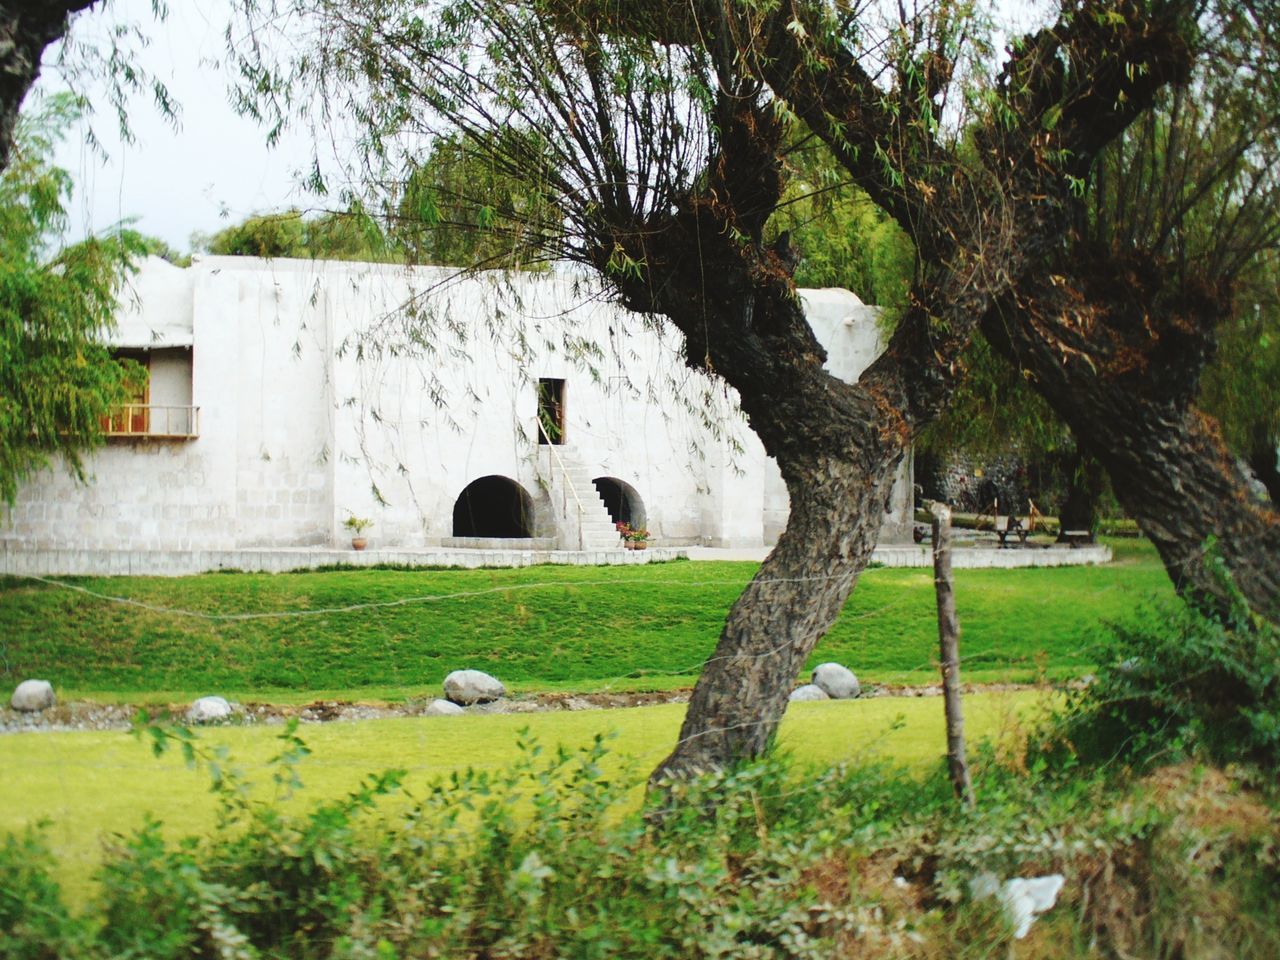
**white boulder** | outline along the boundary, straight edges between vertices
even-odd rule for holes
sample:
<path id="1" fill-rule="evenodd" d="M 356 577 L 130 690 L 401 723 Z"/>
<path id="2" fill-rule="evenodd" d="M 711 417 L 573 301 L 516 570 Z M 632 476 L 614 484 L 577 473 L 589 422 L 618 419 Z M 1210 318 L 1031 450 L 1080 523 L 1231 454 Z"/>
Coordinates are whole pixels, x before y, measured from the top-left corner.
<path id="1" fill-rule="evenodd" d="M 460 715 L 465 713 L 464 709 L 457 704 L 445 699 L 435 699 L 427 706 L 423 712 L 423 716 L 445 716 Z"/>
<path id="2" fill-rule="evenodd" d="M 468 669 L 451 672 L 445 679 L 443 684 L 446 698 L 456 704 L 467 705 L 494 701 L 504 696 L 506 692 L 504 685 L 494 677 L 481 671 Z"/>
<path id="3" fill-rule="evenodd" d="M 205 724 L 223 721 L 231 717 L 234 711 L 232 705 L 224 698 L 217 696 L 207 696 L 198 699 L 192 703 L 187 712 L 186 717 L 188 722 L 196 724 Z"/>
<path id="4" fill-rule="evenodd" d="M 23 712 L 39 712 L 51 707 L 57 702 L 51 683 L 45 680 L 30 679 L 22 682 L 17 686 L 11 698 L 11 707 L 15 710 Z"/>
<path id="5" fill-rule="evenodd" d="M 814 669 L 812 676 L 812 684 L 818 686 L 832 699 L 851 699 L 860 696 L 860 684 L 853 672 L 838 663 L 829 662 L 821 664 Z"/>
<path id="6" fill-rule="evenodd" d="M 791 692 L 788 699 L 795 702 L 816 701 L 826 700 L 830 699 L 827 693 L 820 687 L 813 684 L 808 684 L 797 688 Z"/>

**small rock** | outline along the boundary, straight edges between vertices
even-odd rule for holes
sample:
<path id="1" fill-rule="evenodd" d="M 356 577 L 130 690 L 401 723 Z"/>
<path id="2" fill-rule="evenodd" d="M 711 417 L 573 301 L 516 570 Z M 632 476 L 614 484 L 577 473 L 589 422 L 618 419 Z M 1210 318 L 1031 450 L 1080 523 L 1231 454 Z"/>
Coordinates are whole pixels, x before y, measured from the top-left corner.
<path id="1" fill-rule="evenodd" d="M 465 713 L 464 709 L 457 704 L 445 699 L 435 699 L 427 706 L 423 712 L 423 716 L 447 716 L 460 715 Z"/>
<path id="2" fill-rule="evenodd" d="M 504 696 L 506 692 L 504 685 L 494 677 L 481 671 L 469 670 L 452 671 L 444 680 L 444 690 L 447 699 L 457 704 L 466 705 L 491 702 Z"/>
<path id="3" fill-rule="evenodd" d="M 21 682 L 16 688 L 11 699 L 11 707 L 15 710 L 23 712 L 39 712 L 54 706 L 56 699 L 51 683 L 45 680 L 31 679 Z"/>
<path id="4" fill-rule="evenodd" d="M 796 702 L 829 700 L 830 698 L 825 690 L 814 684 L 807 684 L 793 690 L 789 696 L 789 700 Z"/>
<path id="5" fill-rule="evenodd" d="M 206 696 L 198 699 L 192 703 L 187 712 L 186 717 L 188 722 L 198 724 L 213 723 L 226 720 L 232 716 L 233 708 L 227 700 L 218 696 Z"/>
<path id="6" fill-rule="evenodd" d="M 814 669 L 812 676 L 812 684 L 818 686 L 832 699 L 850 699 L 858 697 L 861 691 L 859 682 L 853 672 L 838 663 L 831 662 L 821 664 Z"/>

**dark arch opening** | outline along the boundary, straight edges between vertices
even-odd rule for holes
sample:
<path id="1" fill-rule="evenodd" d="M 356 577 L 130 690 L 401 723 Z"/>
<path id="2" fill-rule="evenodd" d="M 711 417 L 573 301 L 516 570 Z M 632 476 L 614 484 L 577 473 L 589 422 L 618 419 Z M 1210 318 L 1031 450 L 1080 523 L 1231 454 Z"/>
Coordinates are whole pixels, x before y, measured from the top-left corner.
<path id="1" fill-rule="evenodd" d="M 531 538 L 533 511 L 531 498 L 518 483 L 506 477 L 491 475 L 473 481 L 463 490 L 455 503 L 453 514 L 453 537 L 504 538 Z"/>
<path id="2" fill-rule="evenodd" d="M 627 523 L 634 527 L 644 527 L 646 519 L 644 505 L 637 491 L 624 481 L 609 477 L 599 477 L 592 481 L 596 490 L 614 523 Z"/>

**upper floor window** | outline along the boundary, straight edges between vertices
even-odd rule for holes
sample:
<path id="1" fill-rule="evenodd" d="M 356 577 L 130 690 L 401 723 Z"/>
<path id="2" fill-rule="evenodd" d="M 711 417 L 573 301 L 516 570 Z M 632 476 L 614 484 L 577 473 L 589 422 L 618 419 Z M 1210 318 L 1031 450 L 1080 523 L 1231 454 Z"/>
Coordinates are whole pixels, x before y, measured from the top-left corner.
<path id="1" fill-rule="evenodd" d="M 190 347 L 167 347 L 152 349 L 121 349 L 116 351 L 117 358 L 131 360 L 146 368 L 148 375 L 132 396 L 112 412 L 103 422 L 104 433 L 110 438 L 190 439 L 198 436 L 199 408 L 192 405 L 192 351 Z"/>

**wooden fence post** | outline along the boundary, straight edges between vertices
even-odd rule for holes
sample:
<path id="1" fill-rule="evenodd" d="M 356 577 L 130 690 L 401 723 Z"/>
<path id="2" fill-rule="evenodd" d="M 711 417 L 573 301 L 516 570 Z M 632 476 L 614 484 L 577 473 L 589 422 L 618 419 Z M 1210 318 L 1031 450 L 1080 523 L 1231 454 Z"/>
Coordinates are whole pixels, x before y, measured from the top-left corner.
<path id="1" fill-rule="evenodd" d="M 948 767 L 952 784 L 958 797 L 967 807 L 975 804 L 965 750 L 962 696 L 960 689 L 958 644 L 960 628 L 956 611 L 951 564 L 951 511 L 947 505 L 936 501 L 931 503 L 934 573 L 941 670 L 946 721 Z"/>

